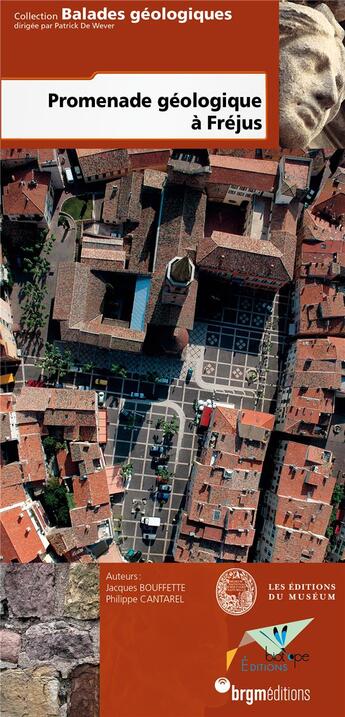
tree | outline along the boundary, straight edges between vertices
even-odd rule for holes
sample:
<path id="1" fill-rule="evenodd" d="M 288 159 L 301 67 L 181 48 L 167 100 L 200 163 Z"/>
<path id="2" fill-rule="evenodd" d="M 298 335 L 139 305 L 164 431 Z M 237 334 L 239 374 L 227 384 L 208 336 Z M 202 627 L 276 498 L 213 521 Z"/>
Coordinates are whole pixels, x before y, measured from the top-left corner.
<path id="1" fill-rule="evenodd" d="M 50 521 L 55 525 L 59 527 L 65 527 L 70 525 L 69 510 L 67 495 L 67 491 L 64 485 L 59 483 L 58 478 L 53 478 L 48 481 L 43 490 L 42 497 L 42 503 Z"/>
<path id="2" fill-rule="evenodd" d="M 173 473 L 169 471 L 167 467 L 166 466 L 162 466 L 157 469 L 158 478 L 156 479 L 160 482 L 167 482 L 173 477 Z"/>
<path id="3" fill-rule="evenodd" d="M 124 378 L 126 378 L 128 374 L 128 372 L 123 366 L 119 364 L 113 363 L 110 368 L 111 372 L 117 376 Z"/>
<path id="4" fill-rule="evenodd" d="M 121 468 L 121 475 L 125 482 L 126 482 L 132 477 L 133 473 L 133 464 L 129 463 L 127 464 L 123 464 Z"/>
<path id="5" fill-rule="evenodd" d="M 55 456 L 58 451 L 66 448 L 67 446 L 66 441 L 62 442 L 57 439 L 53 436 L 46 436 L 42 442 L 47 459 L 50 460 L 54 456 Z"/>
<path id="6" fill-rule="evenodd" d="M 61 377 L 71 370 L 71 366 L 73 362 L 73 358 L 71 353 L 68 349 L 63 353 L 61 353 L 60 349 L 56 346 L 47 342 L 45 349 L 45 355 L 40 359 L 39 365 L 48 376 L 49 378 L 54 377 Z"/>
<path id="7" fill-rule="evenodd" d="M 171 437 L 178 433 L 179 427 L 179 421 L 175 416 L 169 421 L 164 420 L 162 426 L 163 432 L 163 436 L 167 438 Z"/>
<path id="8" fill-rule="evenodd" d="M 91 361 L 92 362 L 86 362 L 82 367 L 83 371 L 87 373 L 91 373 L 94 369 L 95 367 L 95 363 Z"/>

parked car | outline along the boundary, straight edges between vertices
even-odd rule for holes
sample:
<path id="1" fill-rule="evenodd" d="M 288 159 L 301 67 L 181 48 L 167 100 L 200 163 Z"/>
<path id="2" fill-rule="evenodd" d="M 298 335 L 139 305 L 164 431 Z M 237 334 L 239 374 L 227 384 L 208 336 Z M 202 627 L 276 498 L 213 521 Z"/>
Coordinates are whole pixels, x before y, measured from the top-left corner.
<path id="1" fill-rule="evenodd" d="M 73 183 L 74 181 L 73 173 L 72 172 L 70 168 L 65 168 L 64 170 L 65 176 L 67 183 Z"/>
<path id="2" fill-rule="evenodd" d="M 103 386 L 103 387 L 107 388 L 108 384 L 108 380 L 100 378 L 96 378 L 98 379 L 95 379 L 95 385 L 99 386 Z"/>
<path id="3" fill-rule="evenodd" d="M 27 386 L 36 387 L 45 387 L 46 385 L 45 381 L 44 381 L 40 379 L 29 379 L 26 383 Z"/>
<path id="4" fill-rule="evenodd" d="M 80 169 L 79 166 L 75 166 L 74 168 L 74 172 L 77 179 L 77 180 L 81 180 L 82 178 L 82 174 Z"/>
<path id="5" fill-rule="evenodd" d="M 162 502 L 167 503 L 169 499 L 169 495 L 171 494 L 164 492 L 163 494 L 160 490 L 157 494 L 157 498 L 158 502 Z"/>
<path id="6" fill-rule="evenodd" d="M 59 388 L 59 389 L 63 388 L 63 383 L 59 382 L 55 382 L 54 386 L 55 388 Z"/>
<path id="7" fill-rule="evenodd" d="M 159 457 L 163 455 L 165 451 L 165 447 L 162 445 L 155 445 L 150 448 L 150 455 L 153 456 Z"/>
<path id="8" fill-rule="evenodd" d="M 188 368 L 186 376 L 186 383 L 189 383 L 193 375 L 193 368 L 189 367 L 191 368 Z"/>
<path id="9" fill-rule="evenodd" d="M 142 556 L 142 551 L 138 550 L 136 551 L 132 549 L 130 549 L 125 553 L 124 558 L 129 562 L 137 562 L 141 560 Z"/>
<path id="10" fill-rule="evenodd" d="M 105 401 L 105 392 L 103 391 L 99 391 L 97 394 L 98 405 L 102 407 Z"/>
<path id="11" fill-rule="evenodd" d="M 156 532 L 161 523 L 160 517 L 155 517 L 141 517 L 141 524 L 143 527 L 143 539 L 153 541 L 156 537 Z"/>
<path id="12" fill-rule="evenodd" d="M 171 493 L 172 489 L 171 485 L 165 484 L 160 484 L 159 487 L 159 492 L 166 493 Z"/>
<path id="13" fill-rule="evenodd" d="M 131 392 L 130 395 L 133 398 L 145 399 L 145 395 L 143 393 L 135 392 Z"/>
<path id="14" fill-rule="evenodd" d="M 78 390 L 91 390 L 89 386 L 80 385 L 76 388 L 78 388 Z"/>

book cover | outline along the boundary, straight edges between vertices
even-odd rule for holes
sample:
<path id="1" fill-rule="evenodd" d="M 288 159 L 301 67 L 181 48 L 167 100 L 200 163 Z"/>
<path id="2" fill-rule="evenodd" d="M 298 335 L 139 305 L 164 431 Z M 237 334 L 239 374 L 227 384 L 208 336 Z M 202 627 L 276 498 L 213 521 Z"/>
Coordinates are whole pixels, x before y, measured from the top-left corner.
<path id="1" fill-rule="evenodd" d="M 1 716 L 6 717 L 190 717 L 261 715 L 343 715 L 345 503 L 344 479 L 345 433 L 345 227 L 345 7 L 343 1 L 237 0 L 72 1 L 4 0 L 1 5 L 1 194 L 0 404 Z"/>

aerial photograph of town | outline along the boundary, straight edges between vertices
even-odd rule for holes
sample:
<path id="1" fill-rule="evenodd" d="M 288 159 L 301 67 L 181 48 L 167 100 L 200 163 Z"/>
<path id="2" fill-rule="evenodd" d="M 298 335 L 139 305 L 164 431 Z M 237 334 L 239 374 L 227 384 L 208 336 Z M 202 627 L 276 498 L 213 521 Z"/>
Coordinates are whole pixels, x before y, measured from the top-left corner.
<path id="1" fill-rule="evenodd" d="M 1 150 L 2 198 L 2 244 L 0 264 L 1 428 L 1 516 L 1 563 L 242 562 L 340 562 L 345 560 L 345 150 L 115 149 L 5 149 Z"/>

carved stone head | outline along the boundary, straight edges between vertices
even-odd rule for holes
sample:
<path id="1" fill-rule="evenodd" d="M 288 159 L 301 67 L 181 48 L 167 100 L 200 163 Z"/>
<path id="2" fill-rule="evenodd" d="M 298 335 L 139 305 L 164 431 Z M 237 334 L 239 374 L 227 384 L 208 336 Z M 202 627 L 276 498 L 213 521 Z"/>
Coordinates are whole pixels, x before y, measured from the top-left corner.
<path id="1" fill-rule="evenodd" d="M 282 147 L 308 147 L 321 132 L 326 124 L 335 117 L 345 96 L 345 49 L 343 44 L 344 32 L 327 6 L 323 4 L 313 8 L 282 1 L 280 5 L 280 143 Z"/>

